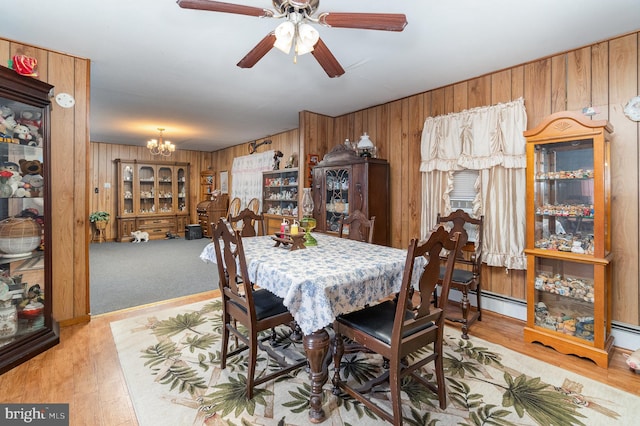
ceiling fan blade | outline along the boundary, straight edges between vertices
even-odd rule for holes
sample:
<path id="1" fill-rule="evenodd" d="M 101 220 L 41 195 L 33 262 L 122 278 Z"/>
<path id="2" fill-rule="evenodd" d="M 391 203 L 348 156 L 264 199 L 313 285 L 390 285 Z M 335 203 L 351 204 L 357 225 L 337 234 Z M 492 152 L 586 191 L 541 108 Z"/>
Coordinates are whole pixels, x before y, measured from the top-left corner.
<path id="1" fill-rule="evenodd" d="M 246 15 L 258 17 L 273 17 L 273 12 L 266 9 L 249 6 L 233 4 L 223 2 L 207 0 L 176 0 L 179 7 L 187 9 L 204 10 L 211 11 Z"/>
<path id="2" fill-rule="evenodd" d="M 332 13 L 326 12 L 319 15 L 319 23 L 332 27 L 363 29 L 390 31 L 403 31 L 407 23 L 406 16 L 402 14 L 368 13 Z"/>
<path id="3" fill-rule="evenodd" d="M 331 52 L 323 41 L 319 39 L 315 46 L 313 51 L 311 52 L 330 78 L 338 77 L 344 74 L 345 71 Z"/>
<path id="4" fill-rule="evenodd" d="M 274 32 L 271 32 L 266 36 L 243 58 L 238 62 L 237 66 L 241 68 L 250 68 L 254 66 L 262 57 L 272 49 L 276 39 Z"/>

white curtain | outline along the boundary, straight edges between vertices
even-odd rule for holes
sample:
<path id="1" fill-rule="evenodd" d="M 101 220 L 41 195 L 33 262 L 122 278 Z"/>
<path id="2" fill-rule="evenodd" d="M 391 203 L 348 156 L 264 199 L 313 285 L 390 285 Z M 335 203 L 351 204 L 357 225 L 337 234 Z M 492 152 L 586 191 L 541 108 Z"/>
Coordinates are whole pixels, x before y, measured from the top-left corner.
<path id="1" fill-rule="evenodd" d="M 423 130 L 421 146 L 421 162 L 423 201 L 421 219 L 421 238 L 425 238 L 435 226 L 438 212 L 446 215 L 451 212 L 449 194 L 453 188 L 453 173 L 458 170 L 468 169 L 479 170 L 479 177 L 476 183 L 477 195 L 473 205 L 472 217 L 484 216 L 483 260 L 490 266 L 501 266 L 511 269 L 526 269 L 526 258 L 523 252 L 525 247 L 526 153 L 523 131 L 527 128 L 524 100 L 520 99 L 509 103 L 472 109 L 453 114 L 426 118 Z"/>
<path id="2" fill-rule="evenodd" d="M 249 201 L 253 198 L 258 198 L 262 204 L 262 172 L 272 170 L 274 162 L 274 151 L 270 150 L 263 153 L 257 153 L 250 155 L 234 158 L 232 166 L 232 178 L 231 199 L 238 197 L 241 201 L 241 209 L 247 207 Z"/>

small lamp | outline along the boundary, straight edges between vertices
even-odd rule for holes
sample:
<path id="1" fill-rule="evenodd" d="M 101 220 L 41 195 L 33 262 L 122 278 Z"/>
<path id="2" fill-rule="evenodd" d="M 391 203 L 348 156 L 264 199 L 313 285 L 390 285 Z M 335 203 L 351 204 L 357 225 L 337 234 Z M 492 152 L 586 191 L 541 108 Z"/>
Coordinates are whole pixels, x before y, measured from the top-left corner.
<path id="1" fill-rule="evenodd" d="M 371 141 L 367 132 L 364 132 L 359 141 L 357 145 L 358 152 L 361 157 L 372 157 L 375 149 L 373 142 Z"/>

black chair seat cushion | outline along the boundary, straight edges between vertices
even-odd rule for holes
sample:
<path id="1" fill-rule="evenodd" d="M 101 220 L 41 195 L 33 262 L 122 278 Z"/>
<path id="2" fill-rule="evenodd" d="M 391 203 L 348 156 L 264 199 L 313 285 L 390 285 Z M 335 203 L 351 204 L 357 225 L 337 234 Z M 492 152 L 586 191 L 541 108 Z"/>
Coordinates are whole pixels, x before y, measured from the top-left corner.
<path id="1" fill-rule="evenodd" d="M 337 321 L 346 325 L 354 329 L 359 330 L 389 345 L 391 344 L 391 339 L 396 308 L 396 303 L 393 301 L 386 301 L 379 304 L 367 307 L 363 309 L 337 317 Z M 430 327 L 435 323 L 431 322 L 418 327 L 408 328 L 403 334 L 403 338 L 422 330 Z M 412 311 L 406 311 L 405 319 L 412 319 Z"/>
<path id="2" fill-rule="evenodd" d="M 253 292 L 253 297 L 256 314 L 256 319 L 260 320 L 281 314 L 287 312 L 287 308 L 283 305 L 283 299 L 279 297 L 267 290 L 263 289 L 260 289 Z M 239 304 L 234 302 L 236 305 L 246 313 L 245 307 Z"/>
<path id="3" fill-rule="evenodd" d="M 471 271 L 460 269 L 454 269 L 452 279 L 453 282 L 464 284 L 468 284 L 472 282 L 474 278 L 473 272 Z M 446 267 L 444 266 L 440 266 L 440 280 L 443 280 L 444 274 Z"/>

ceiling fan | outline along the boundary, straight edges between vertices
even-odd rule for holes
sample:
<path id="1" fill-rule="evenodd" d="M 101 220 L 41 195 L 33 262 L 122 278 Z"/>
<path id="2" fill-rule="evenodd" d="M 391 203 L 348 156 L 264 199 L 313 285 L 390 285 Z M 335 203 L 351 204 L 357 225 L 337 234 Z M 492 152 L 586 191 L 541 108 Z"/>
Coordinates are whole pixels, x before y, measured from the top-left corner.
<path id="1" fill-rule="evenodd" d="M 288 53 L 292 45 L 294 46 L 294 63 L 297 55 L 311 52 L 330 78 L 341 76 L 345 71 L 326 45 L 319 36 L 318 32 L 310 23 L 320 24 L 329 27 L 364 29 L 388 31 L 402 31 L 407 24 L 406 16 L 402 14 L 378 13 L 342 13 L 324 12 L 314 15 L 319 5 L 319 0 L 272 0 L 274 10 L 209 0 L 176 0 L 180 8 L 239 14 L 258 17 L 275 18 L 284 18 L 284 22 L 262 39 L 237 65 L 242 68 L 251 68 L 274 47 Z"/>

